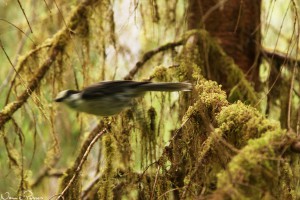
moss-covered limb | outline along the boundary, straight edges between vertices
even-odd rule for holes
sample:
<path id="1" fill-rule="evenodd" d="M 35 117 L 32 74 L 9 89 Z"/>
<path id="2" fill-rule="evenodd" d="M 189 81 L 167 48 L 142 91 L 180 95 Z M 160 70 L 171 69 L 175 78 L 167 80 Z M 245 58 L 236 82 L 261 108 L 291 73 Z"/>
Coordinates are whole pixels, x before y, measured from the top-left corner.
<path id="1" fill-rule="evenodd" d="M 280 129 L 280 125 L 276 122 L 267 119 L 263 116 L 254 108 L 250 106 L 246 106 L 239 101 L 236 103 L 224 108 L 221 113 L 217 117 L 219 127 L 224 133 L 226 135 L 226 139 L 234 144 L 238 148 L 242 147 L 246 145 L 249 139 L 254 138 L 260 137 L 265 131 L 270 131 Z"/>
<path id="2" fill-rule="evenodd" d="M 241 69 L 237 66 L 235 64 L 232 58 L 227 55 L 218 44 L 216 40 L 209 36 L 207 32 L 203 30 L 194 30 L 186 33 L 185 37 L 186 45 L 184 52 L 182 56 L 186 58 L 187 54 L 194 55 L 190 62 L 194 63 L 201 67 L 204 76 L 208 78 L 216 81 L 222 85 L 223 89 L 229 93 L 229 101 L 232 102 L 239 100 L 249 103 L 253 105 L 257 103 L 258 97 L 254 90 L 254 89 L 248 81 Z M 196 49 L 198 52 L 195 54 Z"/>
<path id="3" fill-rule="evenodd" d="M 190 197 L 201 191 L 201 188 L 208 187 L 213 182 L 213 178 L 209 183 L 209 177 L 212 177 L 221 168 L 220 166 L 229 161 L 229 155 L 217 157 L 218 154 L 224 153 L 224 149 L 218 142 L 222 136 L 222 133 L 211 134 L 217 124 L 215 117 L 222 109 L 228 105 L 225 92 L 213 81 L 207 81 L 199 76 L 198 82 L 193 91 L 193 98 L 198 100 L 191 106 L 190 106 L 183 119 L 184 122 L 179 130 L 175 132 L 169 146 L 165 147 L 164 152 L 157 163 L 166 163 L 167 159 L 171 164 L 170 169 L 166 170 L 168 176 L 166 177 L 169 182 L 171 182 L 173 195 L 178 199 Z M 211 170 L 212 166 L 204 167 L 202 166 L 211 164 L 217 161 L 220 164 L 215 164 L 213 171 Z M 198 174 L 200 173 L 206 174 L 204 177 Z"/>
<path id="4" fill-rule="evenodd" d="M 120 117 L 119 123 L 121 123 L 116 126 L 119 128 L 117 128 L 113 130 L 113 134 L 117 143 L 118 147 L 117 150 L 119 151 L 121 158 L 123 167 L 128 170 L 130 171 L 131 166 L 130 163 L 131 159 L 131 155 L 133 151 L 131 146 L 130 143 L 130 134 L 134 126 L 132 121 L 133 115 L 132 110 L 127 110 L 125 114 Z M 122 127 L 122 129 L 121 131 L 119 127 Z"/>
<path id="5" fill-rule="evenodd" d="M 14 101 L 5 106 L 0 113 L 0 130 L 3 126 L 18 109 L 23 106 L 23 105 L 31 95 L 39 86 L 41 81 L 54 62 L 57 60 L 57 56 L 63 53 L 65 48 L 70 42 L 71 36 L 71 32 L 76 32 L 77 29 L 81 30 L 80 26 L 87 23 L 86 19 L 90 8 L 97 3 L 97 0 L 87 0 L 78 5 L 78 6 L 72 14 L 69 21 L 67 22 L 66 27 L 62 28 L 59 32 L 56 33 L 48 44 L 51 44 L 47 58 L 38 68 L 37 72 L 33 76 L 28 82 L 25 89 L 22 94 L 18 96 L 17 100 Z"/>
<path id="6" fill-rule="evenodd" d="M 190 106 L 183 119 L 184 123 L 171 141 L 169 146 L 165 147 L 164 153 L 157 162 L 163 165 L 170 161 L 170 167 L 166 172 L 166 179 L 170 182 L 173 189 L 173 195 L 178 198 L 186 198 L 195 195 L 201 196 L 200 191 L 205 190 L 204 194 L 208 194 L 213 193 L 213 197 L 219 199 L 226 199 L 228 193 L 232 192 L 232 199 L 240 197 L 246 198 L 248 194 L 252 199 L 258 196 L 257 188 L 262 188 L 266 191 L 266 195 L 274 196 L 275 189 L 271 189 L 280 185 L 279 189 L 283 197 L 289 198 L 293 192 L 292 184 L 293 180 L 292 173 L 296 171 L 283 156 L 283 152 L 295 141 L 295 135 L 288 135 L 285 131 L 281 130 L 279 124 L 264 117 L 254 108 L 239 102 L 230 105 L 226 98 L 226 94 L 216 82 L 205 80 L 195 69 L 192 76 L 198 78 L 192 94 L 196 102 Z M 228 182 L 221 184 L 217 180 L 217 174 L 225 168 L 228 168 L 228 163 L 232 163 L 231 159 L 239 156 L 244 154 L 245 158 L 236 164 L 229 175 L 221 180 Z M 247 159 L 253 159 L 251 168 L 243 168 L 244 164 L 247 166 Z M 255 148 L 248 155 L 243 153 L 248 148 Z M 248 176 L 248 182 L 238 182 L 241 178 Z M 235 184 L 231 184 L 232 176 L 238 179 Z M 242 169 L 237 175 L 234 173 L 238 168 L 240 164 Z M 253 189 L 252 193 L 246 193 L 250 190 L 247 186 Z M 216 185 L 220 188 L 214 193 Z M 243 190 L 247 192 L 240 196 L 241 192 Z M 284 177 L 284 184 L 279 180 Z M 240 177 L 238 174 L 246 173 Z M 276 174 L 278 169 L 281 174 Z M 183 65 L 189 65 L 188 61 Z M 250 181 L 256 179 L 253 183 Z"/>
<path id="7" fill-rule="evenodd" d="M 285 132 L 281 130 L 278 124 L 265 118 L 255 109 L 240 102 L 230 105 L 226 98 L 226 94 L 216 82 L 205 80 L 200 73 L 199 66 L 205 65 L 204 60 L 210 58 L 209 53 L 216 52 L 217 58 L 221 57 L 229 69 L 219 73 L 222 74 L 229 72 L 233 72 L 233 83 L 249 86 L 250 90 L 244 89 L 245 94 L 241 100 L 250 100 L 251 103 L 256 103 L 257 99 L 255 92 L 248 82 L 243 76 L 242 72 L 234 65 L 232 60 L 225 55 L 219 47 L 211 44 L 208 36 L 205 32 L 197 31 L 198 37 L 192 41 L 188 41 L 181 56 L 181 60 L 179 68 L 183 70 L 183 77 L 190 77 L 190 80 L 197 80 L 191 96 L 195 101 L 185 114 L 183 120 L 185 123 L 175 135 L 157 163 L 170 163 L 170 167 L 166 171 L 167 179 L 171 184 L 171 190 L 174 189 L 173 194 L 175 198 L 185 198 L 213 194 L 213 198 L 225 199 L 228 197 L 226 192 L 232 191 L 233 198 L 238 197 L 241 192 L 254 191 L 241 195 L 245 199 L 250 196 L 252 199 L 258 196 L 260 191 L 254 194 L 256 188 L 263 188 L 269 196 L 275 196 L 273 187 L 277 187 L 280 183 L 279 178 L 284 177 L 285 182 L 279 189 L 283 197 L 290 197 L 288 191 L 291 187 L 293 178 L 290 173 L 295 171 L 294 166 L 288 165 L 289 162 L 284 160 L 283 153 L 290 146 L 294 140 L 295 135 L 289 136 Z M 240 161 L 223 180 L 228 182 L 221 184 L 217 179 L 217 174 L 228 167 L 228 163 L 233 163 L 232 158 L 238 157 L 248 146 L 260 144 L 262 148 L 261 151 L 254 151 L 245 156 L 244 160 Z M 234 188 L 239 184 L 231 184 L 232 177 L 241 178 L 248 176 L 248 182 L 240 183 L 238 190 Z M 250 159 L 253 158 L 252 168 L 242 168 L 241 172 L 234 174 L 239 165 L 243 166 Z M 282 170 L 284 171 L 280 175 L 273 179 L 273 173 Z M 163 74 L 164 70 L 160 69 L 156 71 L 156 78 Z M 235 89 L 240 89 L 239 85 L 235 85 L 231 82 L 229 86 L 236 87 Z M 256 178 L 256 171 L 261 181 L 257 180 L 253 182 L 250 181 Z M 204 42 L 205 42 L 205 48 L 198 47 Z M 261 141 L 257 143 L 251 142 L 251 139 Z M 211 64 L 217 61 L 209 60 Z M 266 139 L 267 134 L 271 137 Z M 242 177 L 237 176 L 244 173 Z M 266 185 L 269 181 L 270 187 Z M 201 67 L 202 72 L 205 68 Z"/>
<path id="8" fill-rule="evenodd" d="M 224 108 L 217 118 L 220 129 L 229 142 L 233 143 L 238 147 L 243 147 L 236 156 L 234 156 L 227 166 L 226 169 L 218 174 L 218 189 L 212 194 L 212 199 L 246 199 L 250 197 L 253 199 L 261 199 L 269 195 L 281 199 L 295 199 L 294 193 L 296 188 L 292 188 L 290 182 L 295 181 L 291 172 L 291 167 L 288 163 L 291 155 L 284 156 L 286 151 L 295 140 L 297 135 L 290 135 L 285 131 L 280 129 L 279 124 L 266 119 L 259 114 L 256 110 L 239 102 Z M 285 184 L 281 184 L 283 180 L 280 177 L 285 177 Z M 258 138 L 254 139 L 248 140 L 251 138 Z"/>
<path id="9" fill-rule="evenodd" d="M 104 150 L 105 162 L 105 168 L 102 177 L 99 181 L 98 198 L 101 199 L 105 200 L 108 199 L 113 199 L 113 186 L 114 188 L 113 174 L 116 170 L 115 166 L 113 165 L 115 164 L 114 162 L 115 148 L 113 144 L 113 140 L 112 135 L 106 135 L 103 140 L 104 146 Z"/>
<path id="10" fill-rule="evenodd" d="M 294 175 L 285 169 L 291 167 L 288 163 L 288 157 L 281 157 L 282 152 L 289 147 L 291 139 L 280 129 L 272 131 L 268 131 L 260 138 L 250 141 L 248 145 L 237 154 L 228 165 L 227 169 L 218 175 L 218 189 L 214 192 L 213 197 L 221 197 L 219 199 L 245 199 L 251 197 L 251 199 L 263 199 L 267 194 L 277 199 L 296 199 L 295 194 L 296 179 L 292 177 Z M 285 180 L 281 178 L 285 176 Z M 289 183 L 294 182 L 294 185 Z"/>

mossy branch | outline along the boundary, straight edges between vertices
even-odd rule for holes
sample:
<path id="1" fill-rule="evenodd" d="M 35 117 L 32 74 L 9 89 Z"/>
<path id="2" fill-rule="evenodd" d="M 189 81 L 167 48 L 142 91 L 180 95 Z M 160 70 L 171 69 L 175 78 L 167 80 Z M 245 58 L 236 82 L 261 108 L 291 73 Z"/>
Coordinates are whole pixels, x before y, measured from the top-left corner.
<path id="1" fill-rule="evenodd" d="M 258 101 L 258 96 L 255 91 L 251 84 L 247 79 L 245 75 L 241 69 L 236 65 L 231 57 L 227 55 L 215 39 L 210 36 L 209 33 L 204 30 L 192 30 L 187 32 L 185 36 L 186 45 L 185 46 L 185 51 L 182 55 L 183 57 L 187 57 L 186 54 L 190 55 L 189 56 L 197 54 L 198 56 L 191 57 L 191 61 L 201 67 L 202 72 L 203 76 L 208 79 L 216 81 L 222 85 L 222 89 L 226 91 L 229 96 L 229 101 L 232 103 L 238 100 L 240 100 L 248 104 L 255 105 Z"/>
<path id="2" fill-rule="evenodd" d="M 264 199 L 267 195 L 274 194 L 273 188 L 282 177 L 286 179 L 284 184 L 279 184 L 276 191 L 282 191 L 279 195 L 281 199 L 293 199 L 293 191 L 297 188 L 293 188 L 290 184 L 293 178 L 286 170 L 283 166 L 291 167 L 288 163 L 288 157 L 293 156 L 289 150 L 291 145 L 297 140 L 296 133 L 289 133 L 285 130 L 281 129 L 279 124 L 265 118 L 257 111 L 251 107 L 238 102 L 238 103 L 230 105 L 224 108 L 217 117 L 219 126 L 218 130 L 222 132 L 230 143 L 235 143 L 238 148 L 244 147 L 232 159 L 228 164 L 226 170 L 221 171 L 218 175 L 218 189 L 212 194 L 212 199 L 244 199 L 250 196 L 252 199 Z M 264 188 L 261 191 L 257 188 Z"/>
<path id="3" fill-rule="evenodd" d="M 4 124 L 8 121 L 13 114 L 20 108 L 21 108 L 31 95 L 39 86 L 41 81 L 49 70 L 53 63 L 55 62 L 58 55 L 63 53 L 65 48 L 69 44 L 71 37 L 71 33 L 76 31 L 77 27 L 82 26 L 82 23 L 86 23 L 86 16 L 88 12 L 88 8 L 94 5 L 98 0 L 86 0 L 81 3 L 73 13 L 70 18 L 66 26 L 59 31 L 56 35 L 54 35 L 50 42 L 52 44 L 49 50 L 48 57 L 38 68 L 37 72 L 33 76 L 28 82 L 26 88 L 16 100 L 10 103 L 4 107 L 0 113 L 0 129 L 2 129 Z"/>
<path id="4" fill-rule="evenodd" d="M 83 165 L 87 158 L 93 146 L 96 142 L 102 135 L 108 131 L 107 128 L 104 128 L 103 130 L 97 133 L 97 132 L 98 127 L 96 127 L 93 132 L 95 133 L 96 132 L 97 134 L 93 137 L 89 137 L 90 139 L 85 141 L 83 148 L 81 148 L 81 152 L 77 158 L 75 163 L 69 171 L 68 175 L 63 181 L 62 189 L 63 187 L 63 189 L 61 193 L 59 194 L 57 199 L 65 199 L 65 195 L 66 195 L 69 189 L 73 184 L 75 182 L 76 184 L 76 179 L 78 179 L 78 176 L 80 172 L 82 169 Z M 70 197 L 70 194 L 74 197 L 74 195 L 70 193 L 69 192 L 67 196 L 68 197 Z M 78 161 L 80 163 L 77 165 Z M 75 197 L 78 197 L 76 194 Z M 71 198 L 66 198 L 69 199 Z"/>
<path id="5" fill-rule="evenodd" d="M 71 197 L 78 197 L 81 195 L 80 192 L 76 186 L 77 184 L 78 186 L 78 181 L 79 177 L 78 176 L 81 170 L 83 165 L 87 158 L 91 149 L 97 140 L 105 133 L 110 129 L 110 122 L 108 122 L 107 125 L 100 123 L 90 132 L 88 137 L 85 141 L 80 149 L 80 151 L 73 165 L 65 172 L 66 176 L 63 178 L 62 183 L 60 187 L 61 193 L 59 194 L 57 199 L 63 198 L 72 199 L 74 199 Z M 76 191 L 75 193 L 73 192 Z"/>

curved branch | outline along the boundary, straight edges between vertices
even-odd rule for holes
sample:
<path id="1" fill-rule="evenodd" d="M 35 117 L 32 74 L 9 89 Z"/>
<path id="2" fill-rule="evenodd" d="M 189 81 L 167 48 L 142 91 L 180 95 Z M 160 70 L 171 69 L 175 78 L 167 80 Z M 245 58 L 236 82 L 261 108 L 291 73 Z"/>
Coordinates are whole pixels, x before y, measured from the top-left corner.
<path id="1" fill-rule="evenodd" d="M 168 43 L 155 49 L 149 51 L 144 54 L 141 60 L 136 63 L 135 65 L 130 71 L 124 78 L 126 80 L 131 80 L 133 77 L 143 65 L 155 55 L 160 52 L 165 51 L 169 49 L 171 49 L 177 46 L 179 46 L 183 44 L 183 40 L 179 40 L 179 41 Z"/>

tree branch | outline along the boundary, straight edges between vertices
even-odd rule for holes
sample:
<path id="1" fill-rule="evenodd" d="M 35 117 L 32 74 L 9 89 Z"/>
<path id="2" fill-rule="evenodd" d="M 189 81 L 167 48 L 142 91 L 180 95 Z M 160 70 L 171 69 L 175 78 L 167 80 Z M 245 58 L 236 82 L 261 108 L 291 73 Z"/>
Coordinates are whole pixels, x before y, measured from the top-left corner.
<path id="1" fill-rule="evenodd" d="M 272 51 L 272 52 L 268 50 L 263 50 L 262 55 L 267 58 L 275 61 L 279 64 L 279 66 L 289 63 L 297 63 L 298 66 L 300 66 L 300 60 L 293 58 L 290 57 L 286 54 L 278 52 Z"/>
<path id="2" fill-rule="evenodd" d="M 155 55 L 160 52 L 165 51 L 169 49 L 176 48 L 174 47 L 179 46 L 183 44 L 183 40 L 178 40 L 180 41 L 169 43 L 168 43 L 155 49 L 149 51 L 144 54 L 141 60 L 136 63 L 135 65 L 130 71 L 124 78 L 126 80 L 131 80 L 141 67 L 149 60 Z"/>
<path id="3" fill-rule="evenodd" d="M 92 148 L 95 143 L 103 134 L 107 132 L 107 128 L 105 128 L 100 132 L 90 141 L 89 145 L 86 149 L 86 150 L 83 155 L 78 166 L 76 166 L 76 170 L 74 172 L 72 177 L 69 181 L 65 188 L 63 190 L 59 195 L 57 199 L 64 199 L 64 195 L 66 192 L 70 187 L 81 170 L 83 165 L 87 158 Z"/>
<path id="4" fill-rule="evenodd" d="M 23 92 L 17 99 L 17 100 L 10 103 L 4 107 L 0 113 L 0 129 L 2 129 L 4 124 L 8 121 L 13 114 L 26 102 L 31 95 L 39 86 L 40 82 L 44 77 L 47 72 L 55 61 L 57 56 L 63 52 L 65 48 L 68 44 L 70 40 L 70 31 L 74 32 L 77 27 L 83 23 L 86 23 L 85 14 L 87 16 L 88 8 L 93 5 L 98 1 L 96 0 L 87 0 L 82 2 L 72 14 L 67 27 L 65 27 L 54 36 L 52 39 L 53 46 L 49 50 L 49 55 L 47 59 L 42 63 L 38 70 L 33 77 L 29 81 L 27 88 Z"/>
<path id="5" fill-rule="evenodd" d="M 67 174 L 62 181 L 62 185 L 59 187 L 63 190 L 62 191 L 61 193 L 57 195 L 57 199 L 62 199 L 68 196 L 68 190 L 70 187 L 74 182 L 82 168 L 83 165 L 91 149 L 96 141 L 105 133 L 110 129 L 110 124 L 112 123 L 108 122 L 105 126 L 104 123 L 100 122 L 90 133 L 88 137 L 85 141 L 80 150 L 79 154 L 74 162 L 73 166 L 66 171 L 65 174 Z"/>

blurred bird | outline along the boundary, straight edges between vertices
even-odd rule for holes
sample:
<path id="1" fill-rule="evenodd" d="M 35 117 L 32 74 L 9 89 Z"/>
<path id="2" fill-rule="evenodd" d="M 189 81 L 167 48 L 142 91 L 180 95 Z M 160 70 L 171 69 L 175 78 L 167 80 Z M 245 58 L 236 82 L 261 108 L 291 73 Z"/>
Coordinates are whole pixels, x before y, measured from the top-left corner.
<path id="1" fill-rule="evenodd" d="M 114 115 L 122 111 L 126 107 L 130 106 L 132 100 L 137 97 L 143 96 L 145 92 L 152 91 L 164 91 L 168 92 L 181 91 L 191 91 L 192 87 L 192 84 L 184 82 L 173 82 L 175 83 L 167 82 L 155 83 L 146 81 L 138 82 L 136 81 L 121 80 L 117 81 L 105 81 L 97 83 L 87 87 L 80 91 L 72 90 L 65 90 L 60 92 L 55 99 L 56 102 L 63 102 L 71 108 L 76 110 L 80 112 L 84 112 L 100 116 L 107 116 Z"/>

